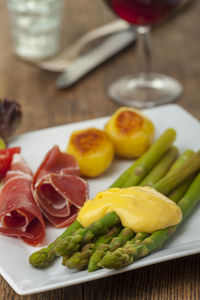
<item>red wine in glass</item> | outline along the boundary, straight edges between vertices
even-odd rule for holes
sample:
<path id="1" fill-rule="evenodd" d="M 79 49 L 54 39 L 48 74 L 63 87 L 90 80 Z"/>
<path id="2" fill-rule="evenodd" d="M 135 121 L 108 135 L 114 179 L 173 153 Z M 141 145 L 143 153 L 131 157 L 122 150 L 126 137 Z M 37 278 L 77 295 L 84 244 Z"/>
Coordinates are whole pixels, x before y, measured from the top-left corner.
<path id="1" fill-rule="evenodd" d="M 150 25 L 158 22 L 165 18 L 170 12 L 174 10 L 174 9 L 181 0 L 104 0 L 114 12 L 121 18 L 132 24 L 140 26 Z"/>
<path id="2" fill-rule="evenodd" d="M 151 25 L 152 25 L 161 21 L 171 13 L 178 5 L 181 0 L 104 0 L 114 13 L 135 27 L 138 34 L 138 44 L 143 47 L 139 47 L 145 55 L 142 59 L 145 63 L 146 70 L 137 75 L 133 75 L 127 76 L 116 81 L 109 87 L 108 92 L 111 98 L 115 101 L 123 105 L 133 106 L 139 108 L 150 107 L 171 102 L 180 96 L 182 92 L 182 85 L 176 80 L 170 77 L 161 74 L 153 73 L 151 67 L 151 54 L 150 31 Z"/>

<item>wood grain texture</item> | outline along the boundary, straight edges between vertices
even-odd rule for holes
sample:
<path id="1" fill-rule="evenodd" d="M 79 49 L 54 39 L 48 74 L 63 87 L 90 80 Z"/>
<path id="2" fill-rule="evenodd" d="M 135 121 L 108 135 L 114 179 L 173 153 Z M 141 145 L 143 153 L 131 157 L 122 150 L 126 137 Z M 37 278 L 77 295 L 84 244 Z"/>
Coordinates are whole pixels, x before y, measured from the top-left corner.
<path id="1" fill-rule="evenodd" d="M 111 101 L 106 92 L 107 86 L 114 80 L 119 77 L 139 70 L 140 65 L 137 59 L 135 46 L 130 47 L 118 56 L 115 57 L 84 78 L 77 84 L 68 90 L 60 91 L 55 89 L 56 74 L 40 70 L 33 66 L 19 60 L 13 55 L 10 45 L 8 21 L 4 1 L 0 1 L 0 98 L 7 97 L 19 101 L 23 109 L 23 121 L 18 133 L 89 119 L 105 116 L 115 111 L 118 105 Z M 63 300 L 73 300 L 77 299 L 84 300 L 100 300 L 104 299 L 125 300 L 177 300 L 200 299 L 200 254 L 152 266 L 108 278 L 49 292 L 27 296 L 18 296 L 9 286 L 4 279 L 0 276 L 0 300 L 52 300 L 56 299 Z M 155 70 L 175 77 L 182 82 L 185 91 L 177 103 L 186 109 L 200 120 L 200 47 L 199 30 L 200 0 L 193 5 L 180 15 L 168 22 L 153 31 L 154 62 Z M 63 35 L 63 47 L 69 45 L 83 34 L 89 30 L 113 20 L 114 17 L 101 0 L 80 0 L 78 1 L 67 1 L 64 14 Z"/>

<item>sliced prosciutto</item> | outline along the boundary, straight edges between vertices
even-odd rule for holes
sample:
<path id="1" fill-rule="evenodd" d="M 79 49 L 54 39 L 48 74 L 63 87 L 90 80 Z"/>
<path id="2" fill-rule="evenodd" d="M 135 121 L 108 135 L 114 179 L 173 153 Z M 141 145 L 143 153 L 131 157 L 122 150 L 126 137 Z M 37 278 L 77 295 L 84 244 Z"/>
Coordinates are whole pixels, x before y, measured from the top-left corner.
<path id="1" fill-rule="evenodd" d="M 15 154 L 13 157 L 10 170 L 7 173 L 4 182 L 4 184 L 0 192 L 0 214 L 1 222 L 0 233 L 10 236 L 16 237 L 20 238 L 27 243 L 32 245 L 36 245 L 42 242 L 45 236 L 45 225 L 43 217 L 38 206 L 33 198 L 31 186 L 33 177 L 30 169 L 20 154 Z"/>
<path id="2" fill-rule="evenodd" d="M 39 205 L 44 216 L 56 227 L 65 227 L 71 224 L 75 219 L 79 210 L 88 198 L 88 184 L 84 180 L 79 177 L 79 168 L 75 158 L 71 155 L 66 153 L 62 153 L 57 146 L 54 146 L 48 153 L 39 168 L 34 177 L 33 186 L 33 194 L 36 201 Z"/>
<path id="3" fill-rule="evenodd" d="M 70 225 L 75 219 L 77 215 L 79 210 L 87 199 L 88 197 L 88 186 L 86 182 L 78 176 L 74 175 L 62 175 L 51 173 L 45 176 L 38 181 L 35 187 L 34 191 L 34 195 L 35 199 L 41 207 L 43 213 L 50 222 L 57 227 L 64 227 Z"/>
<path id="4" fill-rule="evenodd" d="M 70 174 L 79 176 L 80 172 L 78 164 L 75 158 L 70 154 L 64 153 L 60 151 L 59 147 L 56 144 L 46 155 L 34 176 L 33 182 L 33 186 L 41 177 L 50 173 L 63 174 Z"/>

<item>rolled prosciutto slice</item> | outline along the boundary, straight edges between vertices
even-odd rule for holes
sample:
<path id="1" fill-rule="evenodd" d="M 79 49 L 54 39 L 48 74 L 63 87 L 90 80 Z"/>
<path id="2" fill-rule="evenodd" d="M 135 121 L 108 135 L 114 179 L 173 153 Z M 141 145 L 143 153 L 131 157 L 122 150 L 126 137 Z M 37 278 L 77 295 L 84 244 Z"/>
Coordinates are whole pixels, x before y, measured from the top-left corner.
<path id="1" fill-rule="evenodd" d="M 75 219 L 80 208 L 88 198 L 89 191 L 87 183 L 79 177 L 79 168 L 75 158 L 71 155 L 66 153 L 62 153 L 57 146 L 54 146 L 47 154 L 34 177 L 33 186 L 33 195 L 40 207 L 44 216 L 56 227 L 65 227 L 71 224 Z"/>
<path id="2" fill-rule="evenodd" d="M 59 227 L 64 227 L 70 225 L 75 219 L 77 215 L 79 210 L 88 198 L 88 184 L 84 180 L 79 177 L 75 175 L 62 175 L 50 173 L 40 179 L 35 186 L 34 192 L 34 197 L 40 206 L 44 215 L 54 226 Z"/>
<path id="3" fill-rule="evenodd" d="M 45 236 L 45 225 L 44 220 L 39 208 L 34 199 L 32 193 L 31 184 L 32 186 L 32 173 L 30 169 L 20 154 L 15 154 L 13 157 L 10 170 L 7 173 L 4 182 L 4 184 L 0 192 L 0 217 L 2 226 L 0 228 L 0 233 L 6 235 L 20 238 L 27 243 L 32 245 L 36 245 L 42 242 Z"/>
<path id="4" fill-rule="evenodd" d="M 48 173 L 63 174 L 70 174 L 79 176 L 80 172 L 78 164 L 75 158 L 70 154 L 64 153 L 60 151 L 59 147 L 56 144 L 46 155 L 44 159 L 35 174 L 34 177 L 33 181 L 33 185 L 35 185 L 37 181 L 45 175 L 50 174 Z"/>

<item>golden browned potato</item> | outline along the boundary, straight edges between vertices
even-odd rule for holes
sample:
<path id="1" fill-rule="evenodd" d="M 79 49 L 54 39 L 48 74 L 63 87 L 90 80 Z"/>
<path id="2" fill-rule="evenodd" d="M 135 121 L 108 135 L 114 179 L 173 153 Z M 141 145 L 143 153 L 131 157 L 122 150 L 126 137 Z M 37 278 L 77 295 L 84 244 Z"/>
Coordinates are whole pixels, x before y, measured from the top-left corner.
<path id="1" fill-rule="evenodd" d="M 128 158 L 132 158 L 141 156 L 145 151 L 149 148 L 153 141 L 155 132 L 155 128 L 151 120 L 144 116 L 140 111 L 133 108 L 127 107 L 121 107 L 112 115 L 108 121 L 105 126 L 105 130 L 112 140 L 114 142 L 115 152 L 118 156 Z"/>
<path id="2" fill-rule="evenodd" d="M 99 175 L 103 173 L 110 165 L 113 159 L 114 155 L 114 146 L 112 141 L 109 137 L 105 131 L 99 129 L 93 128 L 90 128 L 82 130 L 74 131 L 71 136 L 67 148 L 67 153 L 74 155 L 78 162 L 80 167 L 81 174 L 90 177 L 94 177 Z"/>

